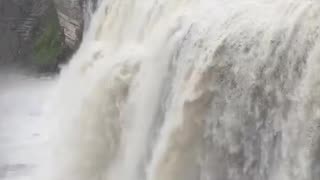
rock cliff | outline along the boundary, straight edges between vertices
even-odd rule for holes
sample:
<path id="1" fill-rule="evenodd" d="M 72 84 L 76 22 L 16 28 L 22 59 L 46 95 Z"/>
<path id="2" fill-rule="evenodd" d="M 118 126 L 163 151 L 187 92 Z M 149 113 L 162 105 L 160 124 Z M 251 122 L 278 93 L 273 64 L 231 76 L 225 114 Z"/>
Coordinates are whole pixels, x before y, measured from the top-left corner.
<path id="1" fill-rule="evenodd" d="M 89 22 L 90 15 L 89 14 L 97 8 L 97 6 L 98 0 L 54 0 L 57 9 L 59 20 L 64 32 L 66 44 L 72 49 L 76 49 L 79 45 L 81 41 L 84 29 L 84 28 Z"/>
<path id="2" fill-rule="evenodd" d="M 50 0 L 1 0 L 0 3 L 0 64 L 9 64 L 16 63 L 35 67 L 42 70 L 55 69 L 58 63 L 64 59 L 63 57 L 65 53 L 64 35 L 60 27 L 55 8 L 53 2 Z"/>
<path id="3" fill-rule="evenodd" d="M 83 15 L 82 4 L 83 4 L 82 0 L 55 0 L 55 2 L 58 14 L 60 24 L 62 27 L 64 32 L 66 45 L 67 44 L 71 49 L 76 49 L 79 44 L 81 40 L 83 28 Z"/>
<path id="4" fill-rule="evenodd" d="M 84 28 L 87 27 L 90 18 L 90 14 L 96 7 L 98 0 L 0 0 L 0 64 L 18 64 L 27 65 L 44 71 L 56 69 L 59 63 L 67 60 L 70 54 L 72 54 L 78 47 L 82 39 Z"/>

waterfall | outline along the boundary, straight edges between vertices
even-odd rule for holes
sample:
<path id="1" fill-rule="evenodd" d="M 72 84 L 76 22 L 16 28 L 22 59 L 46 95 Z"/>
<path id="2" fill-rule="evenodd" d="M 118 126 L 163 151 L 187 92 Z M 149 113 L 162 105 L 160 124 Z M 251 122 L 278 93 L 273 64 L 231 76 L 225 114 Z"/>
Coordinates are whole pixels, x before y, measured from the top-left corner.
<path id="1" fill-rule="evenodd" d="M 99 5 L 101 1 L 102 0 L 89 0 L 85 1 L 82 1 L 83 15 L 83 26 L 84 32 L 83 34 L 84 36 L 89 28 L 90 22 L 94 13 Z"/>
<path id="2" fill-rule="evenodd" d="M 52 141 L 54 149 L 53 162 L 49 179 L 54 180 L 317 180 L 320 176 L 320 46 L 319 42 L 320 26 L 320 2 L 315 0 L 131 0 L 102 0 L 91 21 L 90 26 L 81 46 L 70 62 L 61 72 L 60 79 L 55 91 L 48 116 L 56 124 Z"/>

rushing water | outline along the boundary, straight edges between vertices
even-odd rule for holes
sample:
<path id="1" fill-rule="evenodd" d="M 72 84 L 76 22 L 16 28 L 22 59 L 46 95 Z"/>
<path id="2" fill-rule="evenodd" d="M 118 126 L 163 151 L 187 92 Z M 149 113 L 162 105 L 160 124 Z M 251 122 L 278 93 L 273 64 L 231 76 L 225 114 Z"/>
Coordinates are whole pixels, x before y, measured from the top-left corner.
<path id="1" fill-rule="evenodd" d="M 319 180 L 320 174 L 320 75 L 320 48 L 319 44 L 320 24 L 320 2 L 315 0 L 102 0 L 80 48 L 71 61 L 63 70 L 51 106 L 51 111 L 48 116 L 56 125 L 54 141 L 54 160 L 47 179 L 58 180 Z"/>

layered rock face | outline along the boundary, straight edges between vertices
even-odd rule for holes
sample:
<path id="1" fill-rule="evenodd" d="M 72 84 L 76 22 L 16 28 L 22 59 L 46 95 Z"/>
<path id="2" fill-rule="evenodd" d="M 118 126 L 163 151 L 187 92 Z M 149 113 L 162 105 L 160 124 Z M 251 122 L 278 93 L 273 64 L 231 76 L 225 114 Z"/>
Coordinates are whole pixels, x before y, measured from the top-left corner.
<path id="1" fill-rule="evenodd" d="M 74 50 L 78 47 L 80 43 L 82 38 L 83 32 L 90 20 L 90 13 L 96 9 L 97 7 L 98 0 L 54 0 L 57 10 L 59 18 L 60 24 L 62 26 L 64 33 L 65 37 L 65 41 L 68 47 Z"/>
<path id="2" fill-rule="evenodd" d="M 63 33 L 60 28 L 59 23 L 54 5 L 51 0 L 1 0 L 0 3 L 0 64 L 10 64 L 15 63 L 32 66 L 41 69 L 54 69 L 61 60 L 62 62 L 65 47 L 64 42 Z"/>
<path id="3" fill-rule="evenodd" d="M 72 49 L 76 49 L 79 44 L 81 40 L 83 28 L 83 8 L 82 4 L 83 4 L 82 0 L 55 0 L 55 2 L 58 14 L 60 25 L 62 26 L 64 33 L 65 37 L 65 41 L 68 47 Z"/>
<path id="4" fill-rule="evenodd" d="M 0 64 L 11 64 L 16 63 L 31 66 L 45 71 L 49 70 L 56 69 L 58 64 L 68 59 L 69 55 L 73 53 L 78 47 L 82 39 L 83 34 L 90 20 L 91 14 L 97 7 L 98 0 L 0 0 Z"/>

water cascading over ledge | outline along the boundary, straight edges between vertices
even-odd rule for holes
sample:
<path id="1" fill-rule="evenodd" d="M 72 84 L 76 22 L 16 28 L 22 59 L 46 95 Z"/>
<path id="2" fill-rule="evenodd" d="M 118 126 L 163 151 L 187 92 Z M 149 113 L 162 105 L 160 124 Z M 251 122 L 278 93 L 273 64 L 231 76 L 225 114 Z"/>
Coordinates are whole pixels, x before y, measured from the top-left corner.
<path id="1" fill-rule="evenodd" d="M 54 180 L 317 180 L 320 176 L 320 145 L 319 141 L 320 109 L 320 43 L 320 2 L 309 0 L 242 0 L 103 0 L 79 49 L 68 66 L 64 68 L 52 103 L 51 112 L 48 116 L 57 123 L 54 141 L 54 162 L 49 179 Z"/>

